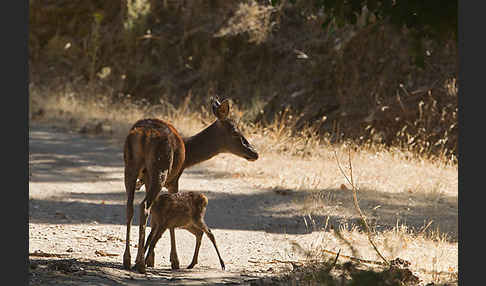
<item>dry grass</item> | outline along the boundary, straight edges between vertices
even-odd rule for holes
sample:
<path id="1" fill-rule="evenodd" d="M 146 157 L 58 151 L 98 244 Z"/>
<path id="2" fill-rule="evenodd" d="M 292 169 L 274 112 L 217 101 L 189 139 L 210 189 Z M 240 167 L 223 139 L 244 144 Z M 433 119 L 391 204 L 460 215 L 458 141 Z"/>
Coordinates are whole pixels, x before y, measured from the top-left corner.
<path id="1" fill-rule="evenodd" d="M 143 99 L 138 101 L 134 100 L 128 95 L 119 96 L 114 100 L 111 94 L 107 95 L 91 87 L 81 88 L 75 88 L 73 85 L 67 84 L 60 88 L 49 88 L 43 89 L 31 86 L 29 91 L 31 103 L 29 107 L 30 117 L 38 121 L 48 122 L 57 125 L 64 126 L 68 125 L 73 129 L 79 129 L 94 122 L 105 122 L 109 127 L 110 135 L 119 138 L 124 137 L 133 123 L 140 119 L 150 117 L 159 117 L 174 123 L 182 134 L 190 134 L 198 131 L 202 128 L 207 116 L 203 115 L 208 112 L 196 113 L 192 113 L 188 111 L 189 94 L 184 105 L 177 108 L 161 99 L 160 105 L 153 105 L 149 106 Z"/>
<path id="2" fill-rule="evenodd" d="M 374 237 L 375 241 L 381 252 L 387 259 L 391 260 L 397 257 L 411 262 L 410 270 L 424 282 L 444 283 L 457 281 L 458 269 L 457 257 L 458 253 L 457 243 L 455 246 L 439 235 L 433 237 L 412 231 L 402 224 L 393 229 L 379 234 Z M 342 256 L 345 255 L 380 262 L 381 260 L 367 240 L 366 234 L 363 233 L 356 228 L 347 228 L 343 226 L 333 231 L 321 232 L 314 237 L 313 245 L 308 247 L 310 250 L 308 253 L 309 260 L 313 260 L 317 259 L 324 261 L 335 256 L 327 252 L 332 251 L 336 253 L 340 250 L 342 263 L 350 260 Z M 369 267 L 377 269 L 380 268 L 372 264 L 363 264 Z"/>
<path id="3" fill-rule="evenodd" d="M 427 159 L 396 148 L 388 148 L 378 145 L 359 146 L 355 144 L 334 144 L 312 136 L 312 130 L 299 136 L 291 135 L 292 124 L 276 121 L 266 129 L 241 122 L 243 131 L 261 154 L 260 159 L 251 163 L 244 160 L 225 160 L 229 155 L 221 155 L 223 160 L 213 160 L 205 164 L 219 171 L 228 171 L 244 178 L 256 189 L 269 191 L 290 190 L 299 194 L 287 208 L 311 221 L 315 218 L 326 218 L 322 221 L 314 222 L 314 231 L 312 241 L 297 241 L 313 258 L 330 257 L 322 249 L 336 252 L 340 249 L 342 254 L 366 259 L 379 260 L 359 222 L 359 217 L 353 205 L 350 187 L 336 165 L 334 149 L 343 163 L 347 160 L 347 151 L 351 148 L 354 180 L 360 190 L 358 194 L 359 204 L 373 227 L 375 243 L 387 259 L 401 258 L 412 262 L 410 269 L 424 281 L 439 283 L 447 281 L 457 281 L 458 265 L 458 166 L 445 158 Z M 149 106 L 143 102 L 134 102 L 129 98 L 120 98 L 115 102 L 107 99 L 113 97 L 93 94 L 89 97 L 81 96 L 89 90 L 77 90 L 70 86 L 59 89 L 42 89 L 30 86 L 32 120 L 62 125 L 76 129 L 94 121 L 108 122 L 112 137 L 122 139 L 131 125 L 140 118 L 155 116 L 170 121 L 184 134 L 190 135 L 200 130 L 213 120 L 206 107 L 202 106 L 199 110 L 189 110 L 190 94 L 181 106 L 175 107 L 166 102 L 156 106 Z M 235 109 L 235 113 L 244 118 L 244 110 Z"/>

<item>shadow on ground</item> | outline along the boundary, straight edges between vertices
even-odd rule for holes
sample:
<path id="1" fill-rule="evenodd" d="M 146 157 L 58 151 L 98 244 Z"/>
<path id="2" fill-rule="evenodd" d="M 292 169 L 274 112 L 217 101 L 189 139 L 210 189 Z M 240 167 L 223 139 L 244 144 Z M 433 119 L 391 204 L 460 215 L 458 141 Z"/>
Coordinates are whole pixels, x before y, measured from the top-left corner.
<path id="1" fill-rule="evenodd" d="M 358 216 L 339 215 L 327 213 L 329 209 L 334 209 L 337 205 L 351 213 L 355 212 L 350 192 L 333 189 L 308 192 L 302 191 L 297 192 L 293 191 L 285 195 L 280 195 L 278 190 L 270 190 L 254 193 L 250 195 L 223 193 L 200 190 L 210 198 L 205 220 L 212 229 L 229 229 L 263 231 L 274 233 L 303 234 L 320 229 L 327 224 L 331 228 L 337 229 L 343 225 L 349 228 L 354 226 L 360 227 L 360 220 Z M 452 241 L 457 241 L 457 220 L 458 205 L 453 200 L 446 197 L 440 202 L 432 201 L 426 196 L 413 195 L 414 205 L 409 204 L 409 194 L 393 194 L 393 204 L 389 199 L 390 194 L 373 191 L 361 191 L 360 206 L 366 214 L 371 225 L 378 231 L 389 230 L 396 226 L 397 220 L 411 229 L 419 230 L 433 219 L 434 225 L 430 229 L 438 227 L 441 232 L 447 233 Z M 125 225 L 125 204 L 126 196 L 124 192 L 115 193 L 72 193 L 67 195 L 66 200 L 44 200 L 30 199 L 29 204 L 29 212 L 30 222 L 37 223 L 70 224 L 97 222 L 103 224 L 114 224 Z M 331 203 L 315 199 L 316 194 L 334 194 Z M 142 201 L 144 192 L 137 192 L 136 201 Z M 133 225 L 138 225 L 138 216 L 134 215 Z M 137 203 L 135 209 L 135 214 L 139 213 Z M 380 207 L 373 210 L 376 205 Z M 111 203 L 102 203 L 106 201 Z"/>
<path id="2" fill-rule="evenodd" d="M 101 262 L 96 260 L 71 258 L 67 259 L 52 258 L 46 259 L 39 259 L 31 258 L 29 261 L 29 285 L 120 285 L 218 285 L 239 284 L 256 280 L 258 277 L 244 276 L 239 273 L 209 269 L 202 267 L 190 270 L 184 269 L 173 271 L 169 269 L 152 268 L 148 268 L 146 274 L 141 274 L 137 272 L 125 270 L 121 263 L 111 262 Z"/>
<path id="3" fill-rule="evenodd" d="M 113 172 L 118 171 L 115 168 L 123 168 L 123 160 L 122 147 L 110 143 L 107 139 L 83 135 L 76 133 L 61 132 L 49 127 L 35 127 L 35 130 L 29 130 L 29 182 L 75 182 L 98 181 L 110 181 L 111 174 L 102 169 L 108 167 L 114 168 Z M 31 171 L 35 166 L 35 172 Z"/>
<path id="4" fill-rule="evenodd" d="M 210 200 L 205 220 L 211 228 L 222 229 L 252 230 L 276 233 L 301 234 L 320 229 L 326 224 L 332 227 L 360 225 L 359 218 L 352 202 L 352 194 L 349 190 L 331 189 L 298 191 L 275 188 L 270 190 L 252 190 L 249 195 L 241 194 L 223 193 L 201 190 Z M 118 144 L 109 144 L 106 139 L 86 137 L 75 133 L 58 132 L 46 127 L 37 127 L 29 132 L 29 168 L 35 167 L 35 171 L 28 182 L 53 182 L 120 181 L 120 178 L 110 179 L 110 172 L 120 174 L 123 169 L 122 147 Z M 458 241 L 458 210 L 457 197 L 450 197 L 441 194 L 431 195 L 420 193 L 389 193 L 372 190 L 361 190 L 359 196 L 359 204 L 377 231 L 392 229 L 398 223 L 417 230 L 433 220 L 430 229 L 437 229 L 442 233 L 447 233 L 451 241 Z M 126 197 L 125 192 L 115 192 L 101 193 L 70 193 L 61 198 L 29 200 L 29 221 L 33 223 L 87 223 L 95 221 L 104 224 L 115 224 L 126 225 L 125 210 Z M 185 174 L 205 177 L 212 180 L 227 178 L 230 174 L 222 172 L 213 172 L 203 169 L 186 170 Z M 145 192 L 137 192 L 135 201 L 140 203 Z M 134 225 L 138 224 L 138 206 L 136 205 Z"/>

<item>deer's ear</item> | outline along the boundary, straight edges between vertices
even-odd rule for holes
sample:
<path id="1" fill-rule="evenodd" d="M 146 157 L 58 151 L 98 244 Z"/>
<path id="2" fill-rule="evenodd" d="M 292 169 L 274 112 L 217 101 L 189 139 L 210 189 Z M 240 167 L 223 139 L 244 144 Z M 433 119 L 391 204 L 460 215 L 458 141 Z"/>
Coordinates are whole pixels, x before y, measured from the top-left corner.
<path id="1" fill-rule="evenodd" d="M 229 114 L 230 105 L 229 104 L 229 100 L 227 99 L 223 99 L 216 108 L 213 102 L 213 112 L 218 119 L 222 120 L 226 118 Z"/>

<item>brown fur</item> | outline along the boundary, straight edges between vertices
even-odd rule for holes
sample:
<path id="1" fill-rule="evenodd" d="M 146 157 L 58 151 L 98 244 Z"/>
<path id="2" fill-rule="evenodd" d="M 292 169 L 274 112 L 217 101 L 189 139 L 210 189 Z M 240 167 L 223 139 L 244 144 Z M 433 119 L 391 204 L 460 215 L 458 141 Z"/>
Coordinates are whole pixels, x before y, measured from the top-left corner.
<path id="1" fill-rule="evenodd" d="M 158 195 L 151 208 L 151 231 L 147 239 L 145 246 L 145 251 L 149 250 L 145 262 L 153 260 L 155 245 L 167 228 L 171 229 L 178 228 L 183 228 L 196 235 L 196 245 L 193 258 L 191 263 L 187 269 L 193 268 L 197 263 L 199 250 L 203 233 L 209 237 L 214 246 L 222 268 L 224 270 L 225 266 L 218 250 L 214 236 L 204 221 L 204 217 L 208 201 L 207 197 L 202 194 L 195 192 L 187 192 L 171 194 L 166 193 Z"/>
<path id="2" fill-rule="evenodd" d="M 127 219 L 126 246 L 123 258 L 124 267 L 129 270 L 131 261 L 130 250 L 130 231 L 133 214 L 133 203 L 135 190 L 145 184 L 146 190 L 146 195 L 140 206 L 139 246 L 136 261 L 136 267 L 139 272 L 144 273 L 145 269 L 143 254 L 146 224 L 148 216 L 148 211 L 162 187 L 166 187 L 169 193 L 178 193 L 178 181 L 184 169 L 209 159 L 220 153 L 231 153 L 235 155 L 252 161 L 258 159 L 258 154 L 237 128 L 234 122 L 227 118 L 229 111 L 229 101 L 212 99 L 212 110 L 217 119 L 213 124 L 194 136 L 183 139 L 172 125 L 159 119 L 143 119 L 136 122 L 130 130 L 126 138 L 124 148 L 125 176 L 125 185 L 127 196 Z M 173 269 L 179 269 L 179 264 L 175 247 L 175 235 L 172 227 L 170 228 L 171 244 L 171 264 Z M 146 265 L 153 266 L 153 255 Z"/>

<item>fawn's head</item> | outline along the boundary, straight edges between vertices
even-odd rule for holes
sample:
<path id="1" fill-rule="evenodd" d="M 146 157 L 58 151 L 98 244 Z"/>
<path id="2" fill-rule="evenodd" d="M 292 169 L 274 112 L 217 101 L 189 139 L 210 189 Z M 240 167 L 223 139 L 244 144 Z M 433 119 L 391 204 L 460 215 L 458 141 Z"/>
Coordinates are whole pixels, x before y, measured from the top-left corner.
<path id="1" fill-rule="evenodd" d="M 254 161 L 258 159 L 258 154 L 255 149 L 247 140 L 239 129 L 234 121 L 228 118 L 230 107 L 228 98 L 220 101 L 216 98 L 212 98 L 211 103 L 213 114 L 217 117 L 217 121 L 213 123 L 217 127 L 218 133 L 218 140 L 222 140 L 222 147 L 224 151 L 246 159 L 250 161 Z"/>

